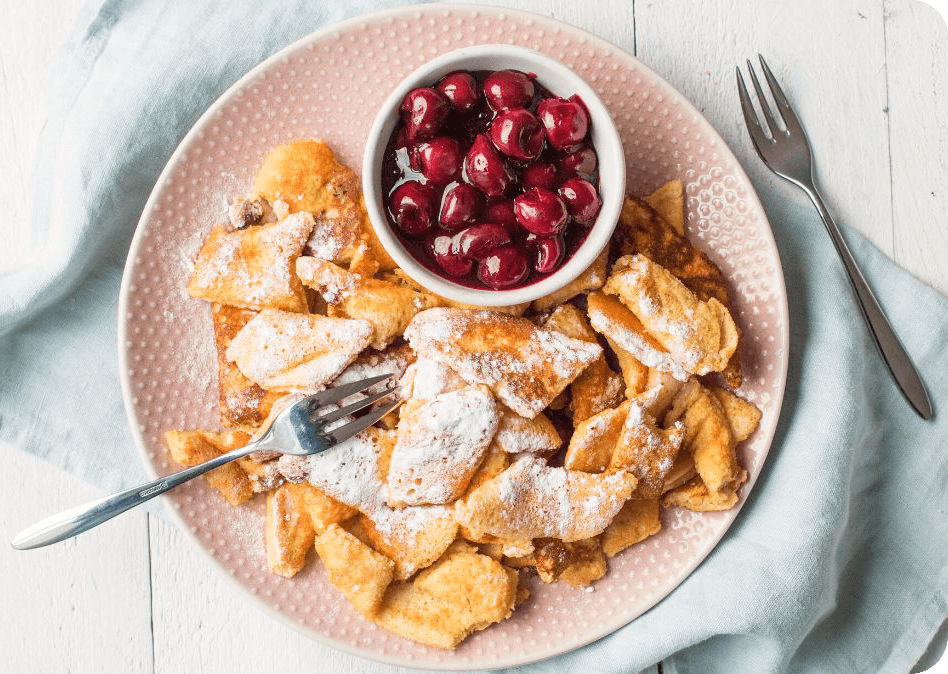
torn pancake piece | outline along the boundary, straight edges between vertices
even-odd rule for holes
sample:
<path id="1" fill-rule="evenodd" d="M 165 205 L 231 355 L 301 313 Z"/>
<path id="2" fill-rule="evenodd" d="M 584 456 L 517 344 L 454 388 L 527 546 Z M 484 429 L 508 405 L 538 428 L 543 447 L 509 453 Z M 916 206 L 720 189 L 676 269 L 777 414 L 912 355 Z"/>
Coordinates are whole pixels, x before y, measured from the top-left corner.
<path id="1" fill-rule="evenodd" d="M 609 466 L 609 470 L 627 470 L 638 479 L 637 497 L 642 498 L 656 498 L 663 493 L 665 478 L 672 469 L 686 432 L 684 424 L 677 422 L 667 429 L 662 429 L 657 426 L 654 418 L 649 415 L 640 404 L 632 402 Z"/>
<path id="2" fill-rule="evenodd" d="M 395 566 L 393 562 L 361 541 L 355 536 L 334 523 L 322 533 L 316 537 L 314 542 L 316 551 L 327 570 L 330 583 L 340 590 L 359 613 L 370 618 L 376 614 L 381 604 L 385 591 L 393 579 Z"/>
<path id="3" fill-rule="evenodd" d="M 369 343 L 373 332 L 372 326 L 366 321 L 327 317 L 314 314 L 302 314 L 273 310 L 264 310 L 245 325 L 232 341 L 226 352 L 227 358 L 235 363 L 242 373 L 265 389 L 293 392 L 314 393 L 321 390 L 350 364 Z"/>
<path id="4" fill-rule="evenodd" d="M 720 404 L 725 414 L 735 442 L 739 443 L 747 439 L 758 427 L 762 414 L 761 410 L 752 403 L 734 394 L 716 386 L 711 386 L 710 390 Z"/>
<path id="5" fill-rule="evenodd" d="M 310 489 L 310 485 L 285 483 L 267 495 L 266 514 L 264 535 L 268 568 L 271 572 L 288 578 L 292 577 L 301 570 L 305 563 L 307 551 L 313 543 L 315 534 L 312 520 L 304 504 L 305 492 Z"/>
<path id="6" fill-rule="evenodd" d="M 618 405 L 622 401 L 623 379 L 610 368 L 603 354 L 582 372 L 570 385 L 570 405 L 574 425 L 604 410 Z M 543 328 L 557 331 L 569 337 L 596 344 L 597 340 L 596 333 L 589 324 L 583 312 L 572 304 L 565 304 L 556 308 L 542 325 Z"/>
<path id="7" fill-rule="evenodd" d="M 626 503 L 603 533 L 601 537 L 602 549 L 606 556 L 610 558 L 627 548 L 640 542 L 650 536 L 659 533 L 662 529 L 660 514 L 659 502 L 657 498 L 647 499 L 637 499 L 633 498 Z"/>
<path id="8" fill-rule="evenodd" d="M 395 338 L 399 337 L 415 315 L 419 312 L 442 304 L 440 298 L 431 294 L 417 291 L 395 283 L 354 274 L 328 261 L 312 257 L 300 257 L 296 263 L 296 274 L 305 285 L 318 291 L 327 303 L 330 316 L 365 320 L 372 324 L 374 331 L 371 346 L 379 351 L 387 347 Z"/>
<path id="9" fill-rule="evenodd" d="M 545 414 L 541 413 L 532 419 L 524 417 L 508 409 L 503 408 L 500 421 L 495 438 L 496 444 L 505 452 L 509 454 L 531 453 L 541 455 L 547 455 L 558 449 L 561 444 L 561 438 L 553 424 Z"/>
<path id="10" fill-rule="evenodd" d="M 377 623 L 392 632 L 435 648 L 452 649 L 472 633 L 506 619 L 511 615 L 517 597 L 518 573 L 486 555 L 480 554 L 467 545 L 456 544 L 451 546 L 441 559 L 420 573 L 411 583 L 394 583 L 385 594 L 382 605 L 375 618 Z"/>
<path id="11" fill-rule="evenodd" d="M 397 440 L 392 453 L 387 476 L 389 505 L 396 506 L 449 503 L 461 496 L 481 462 L 497 430 L 500 419 L 500 411 L 487 386 L 481 385 L 439 395 L 401 417 L 397 431 Z"/>
<path id="12" fill-rule="evenodd" d="M 711 493 L 729 489 L 743 481 L 744 472 L 738 462 L 736 454 L 736 442 L 725 412 L 717 397 L 695 380 L 691 380 L 676 397 L 671 410 L 666 417 L 666 422 L 678 418 L 684 429 L 684 448 L 692 454 L 696 471 Z"/>
<path id="13" fill-rule="evenodd" d="M 361 511 L 360 524 L 372 546 L 395 563 L 395 579 L 405 579 L 438 559 L 456 537 L 457 527 L 452 510 L 444 506 L 413 506 L 395 509 L 388 506 L 386 500 L 387 489 L 384 478 L 395 441 L 395 433 L 370 427 L 330 450 L 305 457 L 280 457 L 278 466 L 288 480 L 305 480 L 336 500 Z"/>
<path id="14" fill-rule="evenodd" d="M 737 328 L 726 306 L 713 297 L 703 302 L 670 272 L 643 255 L 633 255 L 620 257 L 613 267 L 612 272 L 603 289 L 606 294 L 615 295 L 639 320 L 647 333 L 669 352 L 677 365 L 687 373 L 700 375 L 723 370 L 736 349 L 739 336 Z"/>
<path id="15" fill-rule="evenodd" d="M 627 352 L 626 363 L 620 357 L 620 364 L 623 368 L 627 385 L 627 395 L 634 389 L 637 394 L 642 378 L 648 371 L 642 368 L 653 367 L 672 374 L 676 378 L 683 381 L 687 379 L 688 374 L 656 339 L 648 333 L 645 327 L 635 314 L 618 299 L 598 291 L 588 295 L 587 310 L 591 325 L 600 333 L 604 335 L 617 353 Z M 635 375 L 631 372 L 637 367 L 633 360 L 643 365 Z"/>
<path id="16" fill-rule="evenodd" d="M 434 506 L 423 505 L 400 508 L 379 507 L 370 514 L 361 516 L 359 520 L 373 548 L 384 554 L 395 563 L 395 580 L 404 580 L 430 565 L 440 557 L 456 538 L 458 527 L 450 507 L 438 505 Z"/>
<path id="17" fill-rule="evenodd" d="M 557 332 L 538 328 L 528 320 L 486 310 L 479 311 L 447 308 L 434 308 L 417 314 L 405 331 L 405 337 L 418 355 L 438 361 L 453 368 L 468 384 L 486 384 L 507 407 L 524 417 L 534 418 L 591 363 L 603 353 L 599 345 L 570 338 Z"/>
<path id="18" fill-rule="evenodd" d="M 579 423 L 571 437 L 564 461 L 565 469 L 592 473 L 602 473 L 609 465 L 629 413 L 630 401 L 625 401 L 619 406 L 605 410 Z"/>
<path id="19" fill-rule="evenodd" d="M 276 309 L 295 312 L 307 312 L 307 305 L 303 286 L 295 272 L 295 264 L 314 225 L 313 217 L 308 213 L 298 213 L 276 223 L 250 227 L 230 232 L 223 225 L 214 226 L 198 254 L 188 285 L 188 292 L 195 298 L 237 307 L 253 309 Z"/>
<path id="20" fill-rule="evenodd" d="M 623 470 L 610 474 L 592 474 L 546 466 L 544 460 L 526 455 L 514 463 L 505 471 L 479 487 L 456 505 L 455 515 L 459 523 L 476 536 L 487 534 L 504 540 L 527 541 L 538 538 L 555 538 L 568 542 L 592 537 L 603 531 L 631 494 L 637 483 L 635 477 Z"/>
<path id="21" fill-rule="evenodd" d="M 641 393 L 647 385 L 648 375 L 650 369 L 642 363 L 631 353 L 617 344 L 612 338 L 605 336 L 608 344 L 616 356 L 625 385 L 625 397 L 630 398 Z"/>
<path id="22" fill-rule="evenodd" d="M 223 425 L 251 433 L 257 430 L 268 416 L 271 408 L 281 394 L 265 390 L 242 374 L 237 366 L 226 357 L 226 351 L 234 337 L 258 312 L 215 303 L 212 312 L 213 325 L 218 361 L 218 380 L 220 416 Z"/>
<path id="23" fill-rule="evenodd" d="M 247 433 L 236 431 L 219 432 L 201 431 L 166 431 L 165 438 L 171 455 L 175 462 L 184 467 L 190 467 L 210 460 L 228 452 L 248 444 L 250 437 Z M 247 501 L 253 496 L 254 490 L 248 475 L 238 463 L 233 462 L 218 467 L 202 475 L 210 486 L 218 490 L 231 505 L 238 505 Z"/>

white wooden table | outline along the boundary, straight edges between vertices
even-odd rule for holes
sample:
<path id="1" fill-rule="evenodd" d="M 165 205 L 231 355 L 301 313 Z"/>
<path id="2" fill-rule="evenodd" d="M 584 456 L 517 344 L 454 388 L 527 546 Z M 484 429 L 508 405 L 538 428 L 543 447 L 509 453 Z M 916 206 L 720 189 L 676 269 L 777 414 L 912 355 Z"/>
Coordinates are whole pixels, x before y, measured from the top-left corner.
<path id="1" fill-rule="evenodd" d="M 935 12 L 916 0 L 552 0 L 489 0 L 489 4 L 513 6 L 552 16 L 589 30 L 637 55 L 698 106 L 744 163 L 772 217 L 789 201 L 804 198 L 770 174 L 753 153 L 741 121 L 734 85 L 734 64 L 763 51 L 808 128 L 817 153 L 822 185 L 838 221 L 854 225 L 901 265 L 944 293 L 948 294 L 948 30 Z M 96 497 L 99 491 L 15 448 L 3 447 L 3 487 L 0 494 L 0 617 L 0 669 L 12 672 L 392 672 L 408 670 L 381 665 L 332 650 L 302 636 L 247 604 L 168 522 L 136 511 L 67 543 L 27 554 L 15 552 L 6 544 L 20 527 L 41 516 Z M 44 117 L 44 91 L 52 59 L 72 24 L 80 0 L 0 1 L 0 192 L 5 246 L 23 246 L 31 201 L 33 160 Z"/>

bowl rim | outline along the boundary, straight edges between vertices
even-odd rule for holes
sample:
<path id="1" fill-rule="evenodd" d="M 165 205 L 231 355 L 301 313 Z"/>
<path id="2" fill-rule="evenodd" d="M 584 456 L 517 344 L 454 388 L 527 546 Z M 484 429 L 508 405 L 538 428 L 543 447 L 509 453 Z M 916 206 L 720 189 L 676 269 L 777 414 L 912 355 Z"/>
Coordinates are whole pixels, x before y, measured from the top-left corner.
<path id="1" fill-rule="evenodd" d="M 377 237 L 386 251 L 406 274 L 424 287 L 450 300 L 486 307 L 509 306 L 529 302 L 554 292 L 572 282 L 589 268 L 609 242 L 617 224 L 625 193 L 626 169 L 623 145 L 611 113 L 594 89 L 574 71 L 555 59 L 537 50 L 508 44 L 483 44 L 453 50 L 431 59 L 413 71 L 399 83 L 381 106 L 368 132 L 362 167 L 362 187 L 366 211 Z M 507 290 L 479 289 L 457 284 L 425 267 L 404 247 L 392 231 L 381 206 L 381 185 L 376 183 L 384 150 L 398 118 L 396 110 L 410 89 L 455 70 L 463 69 L 463 63 L 485 58 L 512 60 L 508 67 L 527 70 L 537 65 L 569 83 L 570 95 L 578 93 L 589 110 L 592 123 L 593 144 L 601 166 L 608 165 L 610 191 L 606 195 L 601 172 L 599 190 L 603 203 L 599 215 L 582 243 L 569 260 L 550 276 L 531 284 Z"/>

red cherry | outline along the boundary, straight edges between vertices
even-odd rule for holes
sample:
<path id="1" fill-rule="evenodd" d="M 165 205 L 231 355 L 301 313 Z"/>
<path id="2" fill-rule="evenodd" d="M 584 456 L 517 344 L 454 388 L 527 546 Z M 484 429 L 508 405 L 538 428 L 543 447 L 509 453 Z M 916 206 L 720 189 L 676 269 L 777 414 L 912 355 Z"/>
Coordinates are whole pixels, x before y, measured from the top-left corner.
<path id="1" fill-rule="evenodd" d="M 553 236 L 561 233 L 568 223 L 569 217 L 565 204 L 556 194 L 549 190 L 535 187 L 518 196 L 514 200 L 514 206 L 517 219 L 521 226 L 539 236 Z"/>
<path id="2" fill-rule="evenodd" d="M 446 96 L 457 110 L 463 113 L 468 112 L 476 106 L 480 99 L 480 92 L 475 79 L 469 72 L 457 71 L 444 76 L 436 86 L 437 90 Z"/>
<path id="3" fill-rule="evenodd" d="M 402 125 L 398 125 L 393 135 L 393 147 L 397 149 L 406 148 L 404 149 L 409 149 L 410 145 L 406 128 Z"/>
<path id="4" fill-rule="evenodd" d="M 515 214 L 513 200 L 492 202 L 486 209 L 484 213 L 484 220 L 490 222 L 502 225 L 510 231 L 514 231 L 519 228 L 519 223 Z"/>
<path id="5" fill-rule="evenodd" d="M 485 99 L 494 111 L 517 107 L 524 108 L 529 107 L 535 97 L 535 87 L 531 78 L 522 72 L 509 70 L 491 72 L 484 81 Z"/>
<path id="6" fill-rule="evenodd" d="M 459 178 L 461 173 L 462 153 L 458 141 L 453 138 L 440 136 L 418 146 L 417 153 L 420 165 L 419 169 L 426 179 L 438 186 L 443 186 Z"/>
<path id="7" fill-rule="evenodd" d="M 443 195 L 439 221 L 445 229 L 458 229 L 473 223 L 483 208 L 484 197 L 481 192 L 471 185 L 466 183 L 458 183 L 447 187 Z"/>
<path id="8" fill-rule="evenodd" d="M 566 246 L 562 235 L 551 237 L 537 237 L 532 234 L 527 237 L 527 241 L 534 252 L 533 267 L 536 272 L 542 274 L 550 273 L 556 270 L 565 255 Z"/>
<path id="9" fill-rule="evenodd" d="M 501 225 L 492 223 L 482 223 L 467 228 L 457 233 L 453 239 L 453 251 L 462 256 L 479 260 L 483 260 L 484 256 L 501 246 L 511 243 L 511 238 L 506 228 Z"/>
<path id="10" fill-rule="evenodd" d="M 565 203 L 574 221 L 581 225 L 588 226 L 594 223 L 602 206 L 602 202 L 595 187 L 589 182 L 580 178 L 570 178 L 564 182 L 558 190 L 558 194 Z"/>
<path id="11" fill-rule="evenodd" d="M 398 227 L 409 236 L 417 237 L 426 233 L 434 223 L 434 217 L 437 195 L 435 190 L 430 184 L 426 184 L 416 181 L 407 181 L 396 188 L 392 193 L 389 200 L 389 208 Z"/>
<path id="12" fill-rule="evenodd" d="M 591 119 L 588 107 L 583 100 L 578 94 L 573 94 L 567 99 L 575 104 L 580 107 L 585 114 L 587 119 Z"/>
<path id="13" fill-rule="evenodd" d="M 453 242 L 453 237 L 445 234 L 433 235 L 428 241 L 428 247 L 438 266 L 449 275 L 456 277 L 462 277 L 468 275 L 473 269 L 474 261 L 468 257 L 459 255 L 454 251 Z"/>
<path id="14" fill-rule="evenodd" d="M 529 165 L 524 168 L 521 174 L 521 186 L 525 192 L 534 187 L 538 187 L 550 190 L 554 189 L 557 179 L 557 169 L 551 164 L 541 163 L 537 162 Z"/>
<path id="15" fill-rule="evenodd" d="M 598 165 L 598 161 L 596 153 L 590 146 L 584 145 L 577 150 L 567 155 L 561 159 L 559 163 L 560 179 L 565 179 L 571 177 L 578 177 L 591 181 L 595 178 Z"/>
<path id="16" fill-rule="evenodd" d="M 485 134 L 479 134 L 474 141 L 464 160 L 464 170 L 467 181 L 492 198 L 501 196 L 510 187 L 514 179 L 513 175 L 503 159 Z"/>
<path id="17" fill-rule="evenodd" d="M 503 153 L 512 158 L 523 161 L 533 160 L 538 156 L 543 148 L 544 135 L 542 126 L 533 114 L 522 108 L 511 108 L 503 110 L 496 115 L 490 126 L 491 139 L 496 147 Z"/>
<path id="18" fill-rule="evenodd" d="M 526 255 L 520 247 L 512 244 L 508 244 L 494 250 L 481 261 L 478 267 L 478 277 L 480 281 L 492 289 L 502 289 L 514 286 L 523 281 L 529 273 L 529 266 Z"/>
<path id="19" fill-rule="evenodd" d="M 589 116 L 584 105 L 576 101 L 559 98 L 549 98 L 540 102 L 537 108 L 537 115 L 545 129 L 548 142 L 555 148 L 566 151 L 570 151 L 585 139 L 589 126 Z"/>
<path id="20" fill-rule="evenodd" d="M 408 138 L 413 141 L 430 139 L 436 135 L 451 109 L 451 102 L 443 93 L 431 88 L 417 88 L 410 91 L 403 100 L 400 106 L 401 114 L 405 122 Z"/>

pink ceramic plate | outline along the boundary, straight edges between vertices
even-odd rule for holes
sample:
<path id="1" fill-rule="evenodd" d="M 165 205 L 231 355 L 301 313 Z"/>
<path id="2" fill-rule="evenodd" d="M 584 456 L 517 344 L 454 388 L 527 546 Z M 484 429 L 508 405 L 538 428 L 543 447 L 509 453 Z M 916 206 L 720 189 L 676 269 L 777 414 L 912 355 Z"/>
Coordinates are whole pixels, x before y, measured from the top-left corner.
<path id="1" fill-rule="evenodd" d="M 483 43 L 512 43 L 534 48 L 563 62 L 588 81 L 612 111 L 625 145 L 629 193 L 645 195 L 668 179 L 679 178 L 686 184 L 689 235 L 721 266 L 730 283 L 737 321 L 744 333 L 741 356 L 745 376 L 741 394 L 764 410 L 760 430 L 743 446 L 741 460 L 751 477 L 740 493 L 742 504 L 759 474 L 777 424 L 786 375 L 788 340 L 787 302 L 779 258 L 764 212 L 748 179 L 722 140 L 692 105 L 634 57 L 591 35 L 548 18 L 500 9 L 431 5 L 383 12 L 337 24 L 293 44 L 248 73 L 210 108 L 175 151 L 148 201 L 130 251 L 121 291 L 119 325 L 123 393 L 133 435 L 152 476 L 176 471 L 161 438 L 166 429 L 218 428 L 216 363 L 209 304 L 190 299 L 185 288 L 194 255 L 211 226 L 225 218 L 227 200 L 248 190 L 259 161 L 271 147 L 296 139 L 318 137 L 329 142 L 349 166 L 359 168 L 367 131 L 379 106 L 392 86 L 428 59 L 461 46 Z M 664 532 L 612 559 L 609 574 L 588 593 L 564 584 L 529 583 L 533 595 L 509 620 L 473 636 L 454 652 L 435 651 L 388 633 L 360 617 L 330 584 L 317 563 L 290 581 L 267 572 L 263 544 L 263 498 L 234 509 L 198 479 L 164 497 L 173 517 L 220 569 L 261 606 L 306 633 L 344 650 L 390 663 L 445 669 L 487 668 L 535 661 L 582 646 L 627 624 L 666 596 L 706 557 L 736 517 L 738 509 L 706 515 L 675 509 L 663 513 Z"/>

